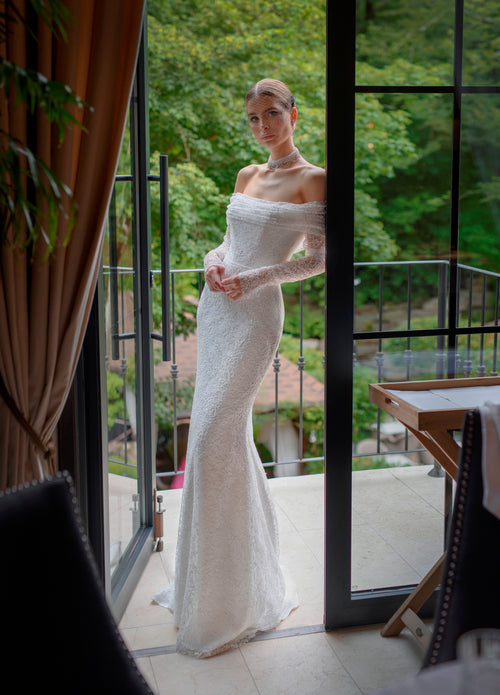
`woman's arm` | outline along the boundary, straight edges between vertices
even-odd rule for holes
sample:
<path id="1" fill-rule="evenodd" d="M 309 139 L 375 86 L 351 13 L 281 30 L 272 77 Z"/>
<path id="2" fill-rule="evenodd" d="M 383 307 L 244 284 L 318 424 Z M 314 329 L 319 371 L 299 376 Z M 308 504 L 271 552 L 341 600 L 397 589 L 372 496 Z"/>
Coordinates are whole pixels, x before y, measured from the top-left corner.
<path id="1" fill-rule="evenodd" d="M 243 293 L 247 292 L 262 286 L 271 284 L 276 285 L 285 282 L 295 282 L 325 272 L 325 240 L 324 235 L 306 234 L 304 243 L 305 255 L 282 263 L 245 271 L 239 274 L 241 288 Z"/>
<path id="2" fill-rule="evenodd" d="M 304 241 L 305 256 L 279 264 L 249 270 L 227 278 L 221 277 L 221 288 L 231 299 L 237 299 L 247 292 L 267 284 L 276 284 L 301 280 L 325 272 L 325 241 L 324 230 L 316 230 L 306 233 Z M 326 172 L 318 167 L 304 167 L 300 188 L 305 202 L 313 202 L 325 200 L 326 196 Z M 247 182 L 255 173 L 255 165 L 250 165 L 239 172 L 236 183 L 235 191 L 244 192 Z"/>
<path id="3" fill-rule="evenodd" d="M 225 290 L 222 284 L 225 273 L 225 269 L 223 263 L 225 257 L 230 246 L 230 231 L 228 227 L 222 243 L 216 248 L 207 253 L 204 259 L 205 280 L 210 290 L 215 292 L 220 291 L 224 292 Z"/>
<path id="4" fill-rule="evenodd" d="M 222 280 L 223 289 L 231 298 L 236 299 L 243 294 L 260 287 L 271 284 L 276 285 L 286 282 L 292 282 L 304 279 L 325 272 L 325 240 L 324 233 L 309 233 L 305 235 L 304 245 L 306 252 L 304 256 L 281 263 L 244 271 L 234 276 Z"/>

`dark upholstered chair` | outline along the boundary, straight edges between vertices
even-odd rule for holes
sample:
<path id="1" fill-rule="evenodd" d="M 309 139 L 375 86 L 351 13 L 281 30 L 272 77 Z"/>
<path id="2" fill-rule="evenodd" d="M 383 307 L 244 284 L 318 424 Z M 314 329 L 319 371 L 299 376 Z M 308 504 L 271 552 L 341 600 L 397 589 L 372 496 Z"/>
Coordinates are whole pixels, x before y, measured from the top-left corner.
<path id="1" fill-rule="evenodd" d="M 500 628 L 500 520 L 484 508 L 482 503 L 483 491 L 481 454 L 482 450 L 481 420 L 479 410 L 471 410 L 465 416 L 462 434 L 462 449 L 453 512 L 448 541 L 448 550 L 442 577 L 432 637 L 424 662 L 424 667 L 430 666 L 456 658 L 456 643 L 459 636 L 468 630 L 485 627 Z"/>
<path id="2" fill-rule="evenodd" d="M 4 693 L 29 693 L 46 692 L 52 695 L 116 695 L 152 695 L 119 633 L 104 596 L 90 549 L 82 532 L 74 504 L 70 478 L 61 475 L 49 480 L 0 494 L 0 622 L 2 635 L 0 689 Z"/>

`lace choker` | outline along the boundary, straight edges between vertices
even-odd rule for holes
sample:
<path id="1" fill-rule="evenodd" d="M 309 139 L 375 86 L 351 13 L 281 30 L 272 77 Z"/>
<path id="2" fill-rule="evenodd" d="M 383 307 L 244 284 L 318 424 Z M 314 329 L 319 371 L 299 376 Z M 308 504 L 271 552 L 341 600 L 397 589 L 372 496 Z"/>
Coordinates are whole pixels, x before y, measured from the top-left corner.
<path id="1" fill-rule="evenodd" d="M 287 156 L 273 160 L 270 156 L 267 163 L 268 169 L 272 171 L 279 168 L 287 168 L 301 157 L 298 149 L 296 146 Z"/>

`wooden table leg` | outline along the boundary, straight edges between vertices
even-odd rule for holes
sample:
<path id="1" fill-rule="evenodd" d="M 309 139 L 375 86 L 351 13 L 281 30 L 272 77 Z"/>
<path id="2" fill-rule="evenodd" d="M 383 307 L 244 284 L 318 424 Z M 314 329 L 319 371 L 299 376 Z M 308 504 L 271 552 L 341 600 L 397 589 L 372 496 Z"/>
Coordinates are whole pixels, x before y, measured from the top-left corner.
<path id="1" fill-rule="evenodd" d="M 424 447 L 436 460 L 447 473 L 455 480 L 457 476 L 459 456 L 460 448 L 453 439 L 452 434 L 446 431 L 444 433 L 437 431 L 428 432 L 418 431 L 405 424 L 407 428 Z"/>
<path id="2" fill-rule="evenodd" d="M 423 647 L 426 648 L 430 639 L 430 632 L 423 622 L 417 614 L 421 607 L 430 596 L 439 583 L 441 577 L 443 564 L 447 553 L 443 553 L 442 555 L 417 586 L 388 621 L 381 631 L 382 637 L 398 636 L 405 626 L 409 628 L 412 633 Z"/>

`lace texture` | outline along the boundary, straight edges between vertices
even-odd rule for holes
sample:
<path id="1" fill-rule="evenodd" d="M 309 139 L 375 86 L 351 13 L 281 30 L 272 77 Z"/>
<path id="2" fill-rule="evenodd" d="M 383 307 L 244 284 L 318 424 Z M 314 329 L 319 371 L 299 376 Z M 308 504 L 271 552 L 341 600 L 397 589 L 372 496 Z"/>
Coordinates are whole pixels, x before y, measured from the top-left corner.
<path id="1" fill-rule="evenodd" d="M 228 207 L 228 232 L 223 243 L 207 255 L 206 265 L 224 265 L 227 275 L 238 273 L 246 285 L 245 295 L 234 302 L 222 292 L 212 292 L 205 286 L 198 307 L 198 357 L 196 385 L 192 409 L 175 565 L 175 582 L 155 594 L 154 600 L 173 611 L 175 624 L 178 628 L 177 651 L 197 657 L 212 656 L 249 640 L 258 632 L 276 627 L 297 604 L 297 598 L 279 563 L 278 525 L 266 475 L 253 441 L 252 406 L 263 379 L 273 359 L 281 336 L 284 314 L 279 278 L 290 279 L 320 272 L 324 243 L 324 207 L 321 203 L 301 205 L 263 201 L 235 193 Z M 293 253 L 304 244 L 307 256 L 290 260 Z"/>
<path id="2" fill-rule="evenodd" d="M 223 262 L 230 245 L 230 232 L 228 227 L 223 241 L 221 245 L 207 253 L 204 259 L 204 270 L 206 271 L 210 266 L 217 265 L 223 265 Z"/>
<path id="3" fill-rule="evenodd" d="M 228 228 L 222 244 L 205 256 L 204 263 L 205 272 L 210 265 L 224 265 L 224 261 L 229 253 L 228 261 L 232 260 L 230 227 L 232 221 L 239 232 L 254 238 L 252 242 L 258 241 L 261 234 L 256 234 L 254 216 L 256 212 L 257 221 L 272 237 L 268 240 L 263 240 L 265 252 L 269 252 L 269 243 L 273 245 L 272 252 L 279 257 L 284 253 L 288 258 L 272 265 L 266 264 L 238 272 L 243 293 L 248 292 L 264 285 L 298 281 L 325 272 L 325 251 L 324 204 L 319 202 L 300 205 L 283 202 L 276 203 L 269 201 L 257 199 L 237 193 L 233 195 L 228 210 Z M 290 260 L 289 256 L 297 249 L 297 242 L 302 242 L 302 248 L 306 250 L 304 256 Z M 295 247 L 289 248 L 289 239 L 295 239 Z M 254 207 L 253 214 L 248 218 L 248 207 Z M 236 265 L 245 268 L 244 264 L 237 261 Z M 242 253 L 237 251 L 236 258 Z"/>

